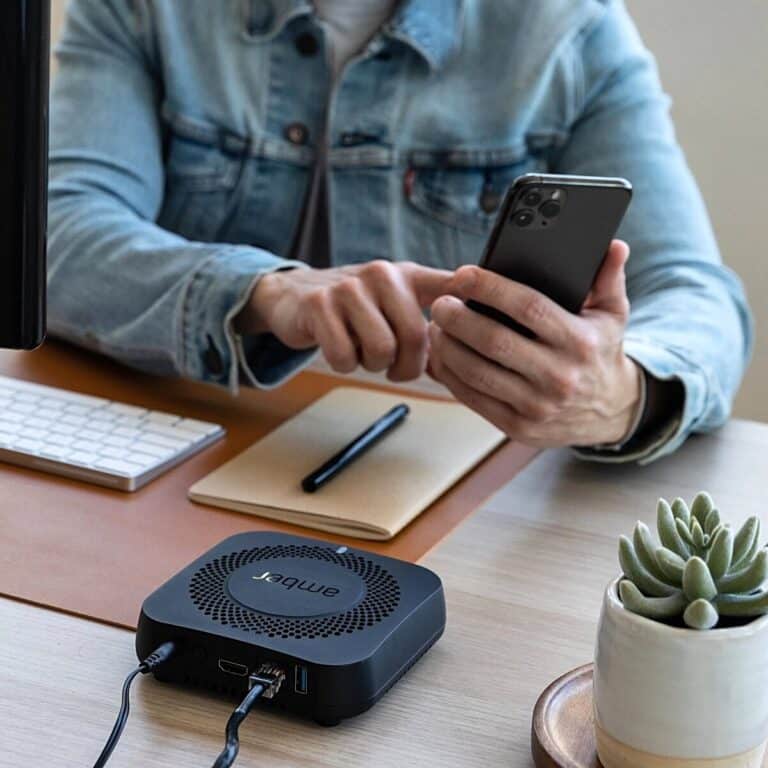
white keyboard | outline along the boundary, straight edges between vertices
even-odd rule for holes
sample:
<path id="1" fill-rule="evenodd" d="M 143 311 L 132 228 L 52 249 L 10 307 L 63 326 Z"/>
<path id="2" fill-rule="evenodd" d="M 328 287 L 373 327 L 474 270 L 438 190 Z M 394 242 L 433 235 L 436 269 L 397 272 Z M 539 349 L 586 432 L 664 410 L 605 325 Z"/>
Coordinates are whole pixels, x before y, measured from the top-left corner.
<path id="1" fill-rule="evenodd" d="M 0 461 L 16 464 L 127 491 L 134 491 L 159 475 L 225 435 L 220 425 L 141 408 L 0 376 Z"/>

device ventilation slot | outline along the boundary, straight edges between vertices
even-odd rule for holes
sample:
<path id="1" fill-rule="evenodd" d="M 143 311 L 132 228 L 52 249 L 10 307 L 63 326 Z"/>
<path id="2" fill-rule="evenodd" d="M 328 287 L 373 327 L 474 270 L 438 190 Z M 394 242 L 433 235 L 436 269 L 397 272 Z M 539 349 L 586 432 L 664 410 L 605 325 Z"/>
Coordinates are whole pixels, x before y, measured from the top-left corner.
<path id="1" fill-rule="evenodd" d="M 351 552 L 340 553 L 331 548 L 303 545 L 277 545 L 241 550 L 215 558 L 197 571 L 190 580 L 189 593 L 192 601 L 202 613 L 218 624 L 247 632 L 285 639 L 315 639 L 354 633 L 375 625 L 390 615 L 400 603 L 400 588 L 395 578 L 385 569 L 371 560 Z M 351 610 L 332 616 L 294 619 L 267 615 L 246 608 L 231 599 L 225 589 L 226 580 L 235 571 L 248 564 L 275 558 L 315 559 L 340 565 L 358 575 L 364 582 L 366 590 L 363 600 Z"/>

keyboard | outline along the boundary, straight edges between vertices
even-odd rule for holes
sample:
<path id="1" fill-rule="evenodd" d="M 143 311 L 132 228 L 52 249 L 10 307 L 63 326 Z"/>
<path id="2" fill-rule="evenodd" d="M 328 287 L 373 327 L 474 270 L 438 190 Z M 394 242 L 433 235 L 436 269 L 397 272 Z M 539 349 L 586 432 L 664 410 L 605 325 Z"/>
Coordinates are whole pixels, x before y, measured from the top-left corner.
<path id="1" fill-rule="evenodd" d="M 0 376 L 0 461 L 49 472 L 125 491 L 135 491 L 156 477 L 224 436 L 225 430 L 219 425 L 67 391 Z"/>

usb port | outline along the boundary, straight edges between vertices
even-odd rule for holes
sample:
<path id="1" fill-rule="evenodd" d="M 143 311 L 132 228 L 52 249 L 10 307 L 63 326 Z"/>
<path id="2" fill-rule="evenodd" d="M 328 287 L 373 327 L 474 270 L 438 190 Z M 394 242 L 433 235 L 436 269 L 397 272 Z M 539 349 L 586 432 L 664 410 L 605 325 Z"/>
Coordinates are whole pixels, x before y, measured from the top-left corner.
<path id="1" fill-rule="evenodd" d="M 295 677 L 295 683 L 294 688 L 296 693 L 304 695 L 308 694 L 308 672 L 307 667 L 300 665 L 296 665 L 294 677 Z"/>
<path id="2" fill-rule="evenodd" d="M 218 668 L 223 672 L 235 676 L 244 677 L 248 675 L 248 668 L 246 665 L 224 659 L 218 659 Z"/>

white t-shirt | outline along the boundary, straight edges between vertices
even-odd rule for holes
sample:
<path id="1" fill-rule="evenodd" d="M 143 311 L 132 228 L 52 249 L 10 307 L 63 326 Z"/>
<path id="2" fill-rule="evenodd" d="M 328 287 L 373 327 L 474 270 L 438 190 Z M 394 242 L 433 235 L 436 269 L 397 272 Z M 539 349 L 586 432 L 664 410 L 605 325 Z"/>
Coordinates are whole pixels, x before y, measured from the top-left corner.
<path id="1" fill-rule="evenodd" d="M 364 48 L 393 13 L 399 0 L 314 0 L 317 17 L 324 24 L 329 51 L 329 65 L 334 83 L 347 62 Z M 327 167 L 326 137 L 321 137 L 318 147 L 316 166 L 304 211 L 300 237 L 293 257 L 317 267 L 328 267 L 330 249 L 328 220 Z"/>

